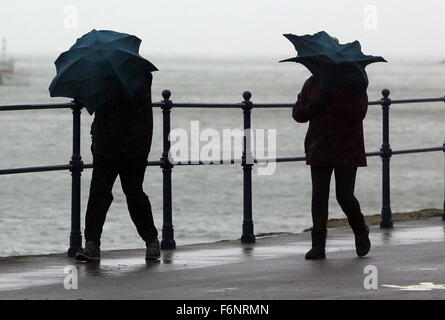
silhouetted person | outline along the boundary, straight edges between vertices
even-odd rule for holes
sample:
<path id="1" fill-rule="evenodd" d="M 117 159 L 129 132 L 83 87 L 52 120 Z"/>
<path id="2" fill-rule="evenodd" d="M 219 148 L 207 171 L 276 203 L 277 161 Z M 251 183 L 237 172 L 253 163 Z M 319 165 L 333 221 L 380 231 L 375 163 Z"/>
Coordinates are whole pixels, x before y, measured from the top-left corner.
<path id="1" fill-rule="evenodd" d="M 309 122 L 309 126 L 305 140 L 306 163 L 311 166 L 312 190 L 312 203 L 311 207 L 313 224 L 312 234 L 312 248 L 306 255 L 306 259 L 325 259 L 325 250 L 327 231 L 328 209 L 331 175 L 335 173 L 336 193 L 337 201 L 346 215 L 354 233 L 357 254 L 362 257 L 370 251 L 369 231 L 360 208 L 360 204 L 354 195 L 357 167 L 363 167 L 367 165 L 365 153 L 362 122 L 366 115 L 368 102 L 366 90 L 353 87 L 339 86 L 328 91 L 320 90 L 318 78 L 312 76 L 305 82 L 293 111 L 293 118 L 298 122 Z"/>
<path id="2" fill-rule="evenodd" d="M 98 261 L 100 257 L 100 239 L 107 212 L 113 200 L 112 187 L 118 175 L 127 201 L 128 210 L 140 236 L 147 243 L 146 259 L 159 259 L 160 251 L 157 231 L 153 221 L 151 206 L 148 196 L 143 192 L 143 181 L 152 140 L 153 126 L 151 91 L 152 75 L 149 74 L 132 101 L 124 100 L 116 100 L 104 105 L 96 111 L 94 120 L 91 129 L 92 140 L 93 170 L 86 215 L 85 228 L 86 247 L 76 255 L 76 260 L 91 261 Z"/>

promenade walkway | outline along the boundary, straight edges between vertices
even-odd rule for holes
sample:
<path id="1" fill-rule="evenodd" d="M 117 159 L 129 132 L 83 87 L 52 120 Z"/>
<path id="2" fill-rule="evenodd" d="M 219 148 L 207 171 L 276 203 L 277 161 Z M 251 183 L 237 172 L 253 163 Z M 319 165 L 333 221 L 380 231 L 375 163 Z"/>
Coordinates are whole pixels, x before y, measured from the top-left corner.
<path id="1" fill-rule="evenodd" d="M 310 247 L 310 233 L 277 235 L 258 238 L 255 245 L 242 245 L 238 240 L 178 247 L 176 251 L 164 251 L 161 262 L 145 263 L 143 250 L 112 251 L 104 252 L 101 264 L 90 264 L 78 263 L 62 254 L 42 256 L 0 258 L 0 299 L 445 299 L 445 234 L 444 223 L 439 216 L 423 220 L 396 223 L 394 230 L 382 230 L 375 226 L 371 228 L 372 251 L 368 257 L 357 259 L 353 243 L 353 236 L 349 228 L 340 228 L 329 231 L 327 261 L 304 261 L 304 254 Z M 69 265 L 77 266 L 78 273 L 78 290 L 65 290 L 63 283 L 65 277 L 64 268 Z M 378 290 L 365 289 L 364 280 L 367 275 L 363 272 L 367 265 L 375 266 L 378 273 Z"/>

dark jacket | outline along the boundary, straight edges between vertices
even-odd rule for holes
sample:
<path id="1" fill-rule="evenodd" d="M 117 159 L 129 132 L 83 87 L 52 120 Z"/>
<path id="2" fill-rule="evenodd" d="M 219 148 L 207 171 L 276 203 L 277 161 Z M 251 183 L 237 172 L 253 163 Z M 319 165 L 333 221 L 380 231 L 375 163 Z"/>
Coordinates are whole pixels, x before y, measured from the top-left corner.
<path id="1" fill-rule="evenodd" d="M 116 100 L 102 106 L 95 113 L 95 117 L 91 128 L 92 142 L 91 148 L 93 155 L 98 155 L 108 158 L 119 158 L 124 159 L 140 157 L 148 157 L 149 152 L 151 147 L 153 131 L 153 119 L 151 93 L 152 76 L 150 74 L 149 78 L 143 83 L 132 101 L 122 100 Z"/>
<path id="2" fill-rule="evenodd" d="M 316 79 L 313 75 L 305 83 L 293 110 L 293 118 L 298 122 L 309 122 L 309 126 L 305 140 L 306 161 L 308 165 L 339 167 L 355 167 L 367 165 L 365 153 L 363 130 L 363 120 L 367 114 L 368 98 L 365 90 L 361 90 L 353 87 L 338 87 L 331 94 L 320 90 Z"/>

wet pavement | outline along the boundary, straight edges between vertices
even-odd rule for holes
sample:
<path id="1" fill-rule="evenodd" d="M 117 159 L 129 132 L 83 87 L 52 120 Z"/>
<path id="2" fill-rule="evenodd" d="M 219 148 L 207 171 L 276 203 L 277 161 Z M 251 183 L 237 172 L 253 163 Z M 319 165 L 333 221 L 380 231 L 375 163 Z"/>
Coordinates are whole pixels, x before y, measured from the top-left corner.
<path id="1" fill-rule="evenodd" d="M 164 251 L 159 262 L 145 262 L 143 250 L 110 251 L 102 253 L 102 262 L 93 264 L 78 263 L 62 254 L 55 255 L 0 258 L 0 299 L 445 299 L 445 226 L 440 217 L 417 221 L 397 223 L 393 230 L 381 230 L 377 227 L 371 227 L 372 251 L 368 257 L 356 258 L 352 232 L 347 227 L 329 231 L 326 261 L 304 261 L 304 254 L 310 247 L 310 233 L 281 235 L 258 238 L 256 244 L 242 245 L 238 240 L 178 247 L 175 251 Z M 77 274 L 78 282 L 77 289 L 65 290 L 66 282 Z"/>

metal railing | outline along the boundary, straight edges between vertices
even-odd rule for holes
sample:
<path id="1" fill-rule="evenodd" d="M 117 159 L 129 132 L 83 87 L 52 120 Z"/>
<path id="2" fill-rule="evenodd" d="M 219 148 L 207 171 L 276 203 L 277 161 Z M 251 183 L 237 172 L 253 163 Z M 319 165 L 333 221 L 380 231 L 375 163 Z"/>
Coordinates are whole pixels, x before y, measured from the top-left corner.
<path id="1" fill-rule="evenodd" d="M 275 162 L 279 163 L 305 161 L 306 157 L 284 157 L 273 159 L 254 159 L 254 161 L 247 161 L 253 158 L 249 144 L 244 136 L 243 145 L 242 159 L 222 159 L 210 163 L 192 160 L 178 162 L 173 165 L 169 160 L 170 144 L 169 137 L 171 126 L 170 114 L 173 108 L 228 108 L 239 109 L 243 110 L 244 132 L 251 128 L 251 117 L 252 109 L 271 108 L 292 108 L 295 104 L 281 104 L 255 103 L 251 102 L 251 92 L 243 92 L 244 101 L 238 104 L 220 103 L 173 103 L 170 99 L 172 93 L 168 90 L 162 91 L 163 101 L 156 103 L 152 106 L 161 108 L 163 115 L 163 151 L 160 161 L 147 161 L 147 166 L 161 166 L 163 174 L 163 221 L 161 246 L 163 250 L 176 248 L 174 233 L 172 207 L 172 173 L 174 166 L 197 165 L 240 164 L 243 168 L 243 217 L 241 242 L 246 243 L 254 243 L 255 239 L 252 209 L 252 166 L 257 163 Z M 81 175 L 83 170 L 92 168 L 92 163 L 83 163 L 80 151 L 80 141 L 81 111 L 83 107 L 80 103 L 74 101 L 70 103 L 58 104 L 14 105 L 0 106 L 0 111 L 40 110 L 45 109 L 71 109 L 73 113 L 73 151 L 69 164 L 0 169 L 0 175 L 4 175 L 37 172 L 69 170 L 72 176 L 71 201 L 71 223 L 70 246 L 67 254 L 72 257 L 81 247 L 82 240 L 81 229 Z M 389 98 L 390 91 L 386 89 L 381 92 L 383 96 L 380 100 L 368 102 L 370 106 L 381 105 L 383 114 L 382 121 L 382 145 L 379 151 L 366 153 L 367 157 L 381 156 L 382 162 L 382 191 L 381 228 L 393 228 L 390 194 L 390 160 L 393 155 L 441 151 L 445 152 L 445 141 L 441 146 L 399 150 L 392 150 L 389 141 L 389 111 L 391 105 L 396 104 L 436 102 L 445 102 L 445 97 L 436 98 L 393 100 Z M 444 189 L 443 217 L 445 221 L 445 191 Z"/>

